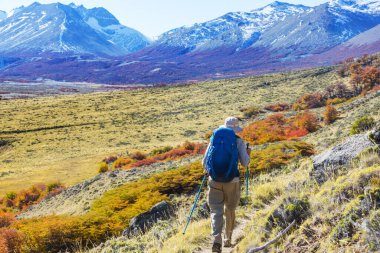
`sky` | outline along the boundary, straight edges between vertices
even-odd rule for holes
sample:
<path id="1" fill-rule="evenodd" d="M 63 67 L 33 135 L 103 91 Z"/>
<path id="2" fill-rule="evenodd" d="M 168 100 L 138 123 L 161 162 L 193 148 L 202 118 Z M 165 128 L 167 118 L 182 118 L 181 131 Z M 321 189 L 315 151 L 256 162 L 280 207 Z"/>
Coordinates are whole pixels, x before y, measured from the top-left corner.
<path id="1" fill-rule="evenodd" d="M 168 30 L 186 25 L 203 22 L 216 18 L 229 12 L 238 11 L 249 11 L 269 4 L 275 0 L 39 0 L 40 3 L 54 3 L 58 1 L 65 4 L 73 2 L 78 5 L 83 4 L 86 8 L 99 7 L 103 7 L 109 10 L 122 24 L 135 29 L 141 32 L 150 38 L 154 38 Z M 0 0 L 0 10 L 9 11 L 21 5 L 27 6 L 37 0 Z M 282 0 L 294 4 L 301 4 L 309 6 L 316 6 L 329 0 Z"/>

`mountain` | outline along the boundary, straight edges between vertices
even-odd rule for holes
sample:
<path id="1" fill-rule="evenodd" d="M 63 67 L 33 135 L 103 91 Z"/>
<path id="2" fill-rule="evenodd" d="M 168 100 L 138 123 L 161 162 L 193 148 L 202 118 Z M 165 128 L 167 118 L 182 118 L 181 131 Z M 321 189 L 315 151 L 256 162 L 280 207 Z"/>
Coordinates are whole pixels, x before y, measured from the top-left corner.
<path id="1" fill-rule="evenodd" d="M 264 32 L 279 22 L 283 21 L 287 17 L 308 12 L 312 8 L 300 5 L 277 2 L 275 2 L 262 8 L 257 9 L 250 12 L 236 12 L 230 13 L 210 21 L 188 27 L 183 27 L 172 30 L 165 33 L 156 41 L 155 45 L 162 47 L 174 47 L 187 49 L 183 52 L 208 50 L 220 47 L 233 47 L 239 50 L 253 45 L 261 36 Z"/>
<path id="2" fill-rule="evenodd" d="M 7 13 L 3 11 L 0 10 L 0 21 L 6 19 L 7 17 Z"/>
<path id="3" fill-rule="evenodd" d="M 278 23 L 266 32 L 262 36 L 255 46 L 259 47 L 268 48 L 273 54 L 284 55 L 289 58 L 294 58 L 300 55 L 309 55 L 324 52 L 373 27 L 380 23 L 380 15 L 376 15 L 365 12 L 352 11 L 334 4 L 323 4 L 316 7 L 311 11 L 298 16 L 293 16 L 289 17 L 282 22 Z"/>
<path id="4" fill-rule="evenodd" d="M 14 9 L 13 9 L 8 13 L 7 17 L 13 16 L 15 14 L 23 10 L 24 8 L 25 10 L 25 6 L 22 6 L 18 7 Z"/>
<path id="5" fill-rule="evenodd" d="M 361 12 L 373 14 L 379 14 L 380 12 L 380 2 L 376 0 L 331 0 L 329 4 L 330 4 L 330 6 L 336 7 L 354 12 Z"/>
<path id="6" fill-rule="evenodd" d="M 359 55 L 377 53 L 375 52 L 380 52 L 380 25 L 378 25 L 354 37 L 342 44 L 335 47 L 330 50 L 319 55 L 315 56 L 313 60 L 321 64 L 333 64 L 341 60 L 344 60 L 350 57 L 355 57 Z"/>
<path id="7" fill-rule="evenodd" d="M 136 51 L 148 45 L 149 41 L 140 33 L 132 29 L 122 26 L 109 12 L 102 8 L 92 9 L 88 10 L 83 7 L 78 11 L 76 6 L 70 5 L 64 5 L 59 3 L 42 5 L 44 4 L 35 3 L 27 7 L 18 9 L 8 18 L 0 22 L 0 52 L 7 53 L 40 53 L 44 52 L 67 53 L 105 55 L 121 55 Z M 102 21 L 108 18 L 112 20 L 112 24 L 107 24 Z M 103 24 L 98 27 L 93 28 L 98 24 Z"/>
<path id="8" fill-rule="evenodd" d="M 72 51 L 82 55 L 66 56 L 49 55 L 43 58 L 29 57 L 8 65 L 0 71 L 0 78 L 32 79 L 41 78 L 70 81 L 85 81 L 99 83 L 122 84 L 164 84 L 197 82 L 204 80 L 237 77 L 328 65 L 340 61 L 344 55 L 359 56 L 365 53 L 375 53 L 378 47 L 376 41 L 365 46 L 357 46 L 358 41 L 376 36 L 377 29 L 370 31 L 380 23 L 379 1 L 361 0 L 335 0 L 313 7 L 277 2 L 249 12 L 232 12 L 210 21 L 187 27 L 182 27 L 166 32 L 148 46 L 149 41 L 133 30 L 122 26 L 115 17 L 103 8 L 88 9 L 72 4 L 68 6 L 56 4 L 57 8 L 43 12 L 55 17 L 52 24 L 44 25 L 45 33 L 38 34 L 38 26 L 46 21 L 41 17 L 41 10 L 32 15 L 34 21 L 22 23 L 31 12 L 28 7 L 8 18 L 0 23 L 0 52 L 21 52 L 37 48 L 55 52 L 68 52 Z M 75 14 L 75 18 L 71 17 L 70 26 L 62 26 L 63 17 L 68 16 L 57 10 L 63 9 Z M 115 58 L 97 58 L 94 52 L 106 55 L 120 55 Z M 345 45 L 352 39 L 362 34 L 352 46 Z M 25 36 L 15 40 L 14 33 Z M 33 8 L 46 8 L 50 5 L 39 5 Z M 93 53 L 93 56 L 83 56 L 84 53 Z M 47 50 L 46 45 L 55 46 Z M 20 46 L 13 42 L 22 41 Z M 32 30 L 23 34 L 27 28 Z"/>
<path id="9" fill-rule="evenodd" d="M 106 37 L 111 42 L 124 48 L 128 52 L 132 52 L 137 51 L 148 46 L 152 42 L 148 38 L 139 32 L 131 28 L 121 25 L 119 21 L 108 11 L 104 8 L 98 8 L 86 9 L 83 5 L 77 6 L 74 4 L 70 4 L 71 7 L 76 9 L 80 14 L 85 22 L 94 29 Z"/>

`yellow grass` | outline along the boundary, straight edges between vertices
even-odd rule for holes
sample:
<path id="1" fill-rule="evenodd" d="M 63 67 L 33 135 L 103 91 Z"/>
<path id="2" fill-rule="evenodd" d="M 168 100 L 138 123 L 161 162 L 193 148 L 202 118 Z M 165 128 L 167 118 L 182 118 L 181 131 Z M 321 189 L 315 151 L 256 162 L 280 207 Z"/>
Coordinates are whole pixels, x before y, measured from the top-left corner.
<path id="1" fill-rule="evenodd" d="M 106 156 L 134 150 L 150 150 L 155 147 L 180 144 L 185 140 L 202 140 L 205 134 L 223 123 L 224 118 L 231 115 L 239 115 L 239 107 L 253 105 L 262 106 L 272 103 L 293 101 L 301 94 L 323 88 L 337 79 L 334 69 L 324 68 L 288 73 L 283 73 L 240 79 L 215 81 L 186 86 L 129 91 L 110 92 L 19 100 L 0 101 L 0 132 L 23 131 L 19 133 L 0 134 L 0 138 L 8 138 L 14 141 L 11 147 L 0 151 L 0 193 L 27 187 L 37 182 L 49 182 L 59 180 L 66 184 L 73 184 L 96 174 L 98 163 Z M 261 85 L 265 82 L 269 82 L 270 86 Z"/>

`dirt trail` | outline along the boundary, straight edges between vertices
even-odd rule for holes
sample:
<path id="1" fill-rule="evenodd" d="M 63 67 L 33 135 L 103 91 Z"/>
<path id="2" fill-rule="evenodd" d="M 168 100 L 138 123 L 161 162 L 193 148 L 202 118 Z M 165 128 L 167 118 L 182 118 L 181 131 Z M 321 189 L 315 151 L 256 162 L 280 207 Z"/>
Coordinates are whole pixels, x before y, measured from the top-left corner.
<path id="1" fill-rule="evenodd" d="M 237 247 L 239 242 L 244 238 L 244 229 L 249 221 L 251 220 L 251 216 L 243 216 L 245 217 L 241 217 L 237 218 L 237 223 L 233 233 L 232 240 L 233 247 L 232 248 L 228 248 L 222 247 L 222 253 L 235 253 L 239 252 Z M 194 251 L 193 253 L 211 253 L 211 248 L 212 244 L 211 237 L 209 239 L 209 243 L 205 246 L 203 247 L 199 250 Z"/>

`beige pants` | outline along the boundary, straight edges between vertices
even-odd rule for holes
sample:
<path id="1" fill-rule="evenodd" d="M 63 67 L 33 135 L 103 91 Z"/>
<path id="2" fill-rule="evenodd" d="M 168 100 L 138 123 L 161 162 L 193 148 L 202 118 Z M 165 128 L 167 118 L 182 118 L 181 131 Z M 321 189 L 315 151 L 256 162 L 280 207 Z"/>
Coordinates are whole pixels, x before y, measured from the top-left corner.
<path id="1" fill-rule="evenodd" d="M 208 197 L 208 203 L 210 207 L 211 213 L 212 230 L 213 242 L 222 244 L 223 217 L 223 213 L 225 217 L 225 235 L 224 233 L 225 240 L 229 240 L 231 243 L 232 234 L 235 224 L 235 210 L 239 204 L 240 198 L 240 189 L 239 180 L 240 179 L 236 178 L 230 182 L 226 183 L 216 182 L 210 179 L 209 178 Z"/>

